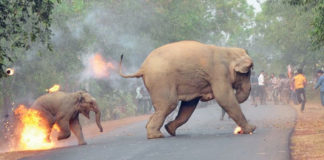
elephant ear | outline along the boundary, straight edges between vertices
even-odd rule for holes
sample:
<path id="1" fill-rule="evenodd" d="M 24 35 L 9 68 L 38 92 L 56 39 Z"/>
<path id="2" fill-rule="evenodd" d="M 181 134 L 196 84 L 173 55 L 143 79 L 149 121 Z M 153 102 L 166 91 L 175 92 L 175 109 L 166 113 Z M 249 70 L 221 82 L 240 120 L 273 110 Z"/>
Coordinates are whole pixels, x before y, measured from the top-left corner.
<path id="1" fill-rule="evenodd" d="M 245 73 L 249 72 L 252 67 L 253 67 L 253 63 L 251 58 L 247 57 L 243 57 L 239 59 L 235 62 L 235 64 L 234 68 L 235 72 L 244 73 Z"/>
<path id="2" fill-rule="evenodd" d="M 236 73 L 241 73 L 243 74 L 248 73 L 253 66 L 253 62 L 251 58 L 250 57 L 246 55 L 247 56 L 242 56 L 231 63 L 230 68 L 230 70 L 231 82 L 234 83 L 236 78 Z"/>
<path id="3" fill-rule="evenodd" d="M 77 98 L 77 102 L 76 102 L 78 106 L 80 113 L 81 113 L 86 117 L 89 119 L 90 117 L 90 110 L 87 108 L 82 106 L 81 104 L 85 102 L 85 98 L 83 92 L 79 92 Z"/>
<path id="4" fill-rule="evenodd" d="M 83 96 L 81 91 L 79 94 L 78 92 L 77 103 L 79 104 L 83 102 L 84 102 L 85 98 Z"/>

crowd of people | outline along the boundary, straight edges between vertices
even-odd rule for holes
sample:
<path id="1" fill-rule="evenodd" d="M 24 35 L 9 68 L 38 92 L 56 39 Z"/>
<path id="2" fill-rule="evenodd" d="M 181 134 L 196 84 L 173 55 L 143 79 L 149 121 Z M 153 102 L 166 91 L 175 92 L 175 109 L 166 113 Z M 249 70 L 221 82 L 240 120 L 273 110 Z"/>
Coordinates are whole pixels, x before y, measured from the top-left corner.
<path id="1" fill-rule="evenodd" d="M 251 86 L 252 88 L 251 93 L 252 105 L 257 106 L 259 100 L 259 104 L 264 105 L 268 102 L 272 101 L 275 104 L 284 103 L 288 103 L 290 99 L 290 94 L 292 89 L 291 86 L 291 81 L 287 75 L 281 74 L 277 76 L 273 73 L 269 76 L 263 71 L 261 71 L 259 75 L 256 75 L 254 71 L 253 71 L 251 75 Z"/>
<path id="2" fill-rule="evenodd" d="M 251 76 L 251 95 L 252 105 L 256 106 L 259 104 L 264 105 L 271 101 L 274 104 L 287 104 L 292 101 L 296 104 L 301 104 L 301 111 L 304 111 L 306 102 L 306 96 L 305 89 L 307 81 L 302 69 L 298 69 L 293 75 L 286 74 L 279 74 L 277 77 L 273 72 L 270 76 L 263 71 L 261 71 L 257 76 L 253 70 Z M 324 75 L 322 69 L 317 72 L 317 83 L 314 88 L 315 89 L 320 88 L 320 94 L 323 107 L 324 105 Z"/>
<path id="3" fill-rule="evenodd" d="M 292 101 L 295 104 L 301 104 L 301 111 L 304 111 L 306 102 L 306 96 L 305 89 L 307 81 L 302 69 L 298 69 L 293 75 L 285 74 L 279 74 L 278 76 L 274 73 L 268 74 L 262 71 L 257 75 L 253 70 L 251 73 L 251 91 L 250 95 L 251 97 L 252 105 L 256 106 L 261 105 L 265 105 L 270 102 L 276 105 L 279 104 L 287 104 Z M 148 114 L 152 112 L 153 107 L 151 103 L 149 95 L 146 90 L 143 86 L 138 85 L 136 89 L 136 97 L 138 109 L 137 112 L 141 114 Z M 321 70 L 317 70 L 317 82 L 313 89 L 320 88 L 320 92 L 321 102 L 324 107 L 324 72 Z M 223 110 L 221 118 L 222 120 L 225 114 L 225 113 Z"/>

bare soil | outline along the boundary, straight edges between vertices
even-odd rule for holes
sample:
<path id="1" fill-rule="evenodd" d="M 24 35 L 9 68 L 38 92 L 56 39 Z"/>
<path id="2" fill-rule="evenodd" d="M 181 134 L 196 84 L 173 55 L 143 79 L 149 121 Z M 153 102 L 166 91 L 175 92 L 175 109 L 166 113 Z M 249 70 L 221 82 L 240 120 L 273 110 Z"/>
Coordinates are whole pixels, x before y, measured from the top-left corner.
<path id="1" fill-rule="evenodd" d="M 290 145 L 292 159 L 297 160 L 324 160 L 324 107 L 317 103 L 306 103 L 305 109 L 304 113 L 300 111 L 300 105 L 293 105 L 297 112 L 298 116 L 296 125 L 293 133 L 291 139 L 291 147 Z"/>

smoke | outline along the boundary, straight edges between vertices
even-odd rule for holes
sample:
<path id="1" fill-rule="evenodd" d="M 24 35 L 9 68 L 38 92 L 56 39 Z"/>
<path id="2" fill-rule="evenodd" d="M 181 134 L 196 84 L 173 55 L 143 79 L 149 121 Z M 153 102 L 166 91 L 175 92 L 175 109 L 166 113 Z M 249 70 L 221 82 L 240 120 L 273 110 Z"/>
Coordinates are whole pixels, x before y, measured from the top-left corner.
<path id="1" fill-rule="evenodd" d="M 27 51 L 23 51 L 16 53 L 17 57 L 14 64 L 10 67 L 15 69 L 15 74 L 9 78 L 1 79 L 0 102 L 2 115 L 12 115 L 12 109 L 22 103 L 30 107 L 36 98 L 46 93 L 46 89 L 56 84 L 60 85 L 63 91 L 71 92 L 83 89 L 88 90 L 92 95 L 98 99 L 98 104 L 103 107 L 103 115 L 111 113 L 111 110 L 116 106 L 130 105 L 132 98 L 130 95 L 135 91 L 136 86 L 143 82 L 137 79 L 124 79 L 119 76 L 118 71 L 118 64 L 121 54 L 125 55 L 123 66 L 123 72 L 128 73 L 132 73 L 137 71 L 148 54 L 156 47 L 157 43 L 152 36 L 148 29 L 153 28 L 158 18 L 154 17 L 153 6 L 144 1 L 122 1 L 115 4 L 111 3 L 99 4 L 95 4 L 91 7 L 86 9 L 77 15 L 68 14 L 68 18 L 56 12 L 53 16 L 52 30 L 53 34 L 51 38 L 53 47 L 53 51 L 49 51 L 41 42 L 37 42 Z M 99 54 L 102 59 L 99 66 L 99 70 L 94 70 L 93 58 Z M 122 94 L 110 100 L 108 96 L 117 91 Z M 5 131 L 1 128 L 0 136 L 11 134 L 11 131 Z M 128 7 L 124 3 L 136 3 L 136 7 Z M 4 116 L 0 116 L 0 121 L 5 120 Z M 119 97 L 123 97 L 126 102 L 122 102 Z M 103 75 L 98 76 L 98 72 Z M 8 140 L 4 138 L 0 140 Z M 105 112 L 106 109 L 110 111 Z"/>
<path id="2" fill-rule="evenodd" d="M 150 38 L 143 29 L 145 26 L 150 25 L 146 15 L 144 16 L 140 13 L 135 13 L 131 11 L 121 13 L 111 8 L 105 8 L 102 6 L 97 6 L 89 10 L 83 19 L 77 18 L 78 19 L 73 19 L 67 22 L 68 28 L 70 29 L 72 36 L 76 39 L 81 39 L 88 38 L 94 42 L 89 44 L 85 49 L 85 51 L 94 50 L 99 50 L 103 51 L 102 55 L 109 56 L 115 58 L 119 57 L 122 52 L 128 52 L 126 54 L 132 54 L 137 56 L 132 58 L 132 62 L 137 64 L 141 61 L 137 58 L 140 54 L 140 58 L 143 59 L 154 47 L 153 43 L 155 41 Z M 147 8 L 143 6 L 142 11 L 147 10 Z"/>
<path id="3" fill-rule="evenodd" d="M 101 6 L 103 5 L 94 6 L 86 12 L 86 15 L 72 19 L 68 20 L 66 24 L 69 29 L 70 33 L 74 40 L 79 41 L 87 40 L 92 41 L 86 46 L 84 46 L 82 50 L 78 51 L 83 68 L 79 75 L 78 81 L 86 86 L 88 86 L 89 81 L 94 80 L 103 80 L 107 83 L 109 83 L 112 88 L 118 89 L 127 88 L 136 84 L 137 80 L 125 80 L 120 77 L 118 73 L 118 64 L 121 53 L 125 55 L 125 61 L 123 65 L 126 72 L 131 73 L 137 71 L 147 55 L 155 48 L 154 41 L 147 32 L 143 29 L 152 24 L 148 15 L 153 15 L 153 12 L 147 4 L 139 8 L 137 12 L 132 11 L 119 8 L 118 10 L 110 6 Z M 93 57 L 99 52 L 107 64 L 110 63 L 115 67 L 111 68 L 101 67 L 100 71 L 105 72 L 100 76 L 96 75 L 92 61 Z M 58 31 L 58 35 L 62 35 L 62 32 Z M 58 36 L 55 40 L 61 40 Z M 142 4 L 146 2 L 138 2 Z"/>
<path id="4" fill-rule="evenodd" d="M 116 69 L 116 65 L 115 65 L 111 62 L 107 62 L 104 58 L 100 53 L 96 53 L 96 54 L 87 55 L 84 57 L 82 59 L 83 64 L 85 67 L 84 71 L 82 72 L 80 80 L 82 81 L 90 78 L 101 79 L 108 79 L 110 75 L 112 70 Z"/>

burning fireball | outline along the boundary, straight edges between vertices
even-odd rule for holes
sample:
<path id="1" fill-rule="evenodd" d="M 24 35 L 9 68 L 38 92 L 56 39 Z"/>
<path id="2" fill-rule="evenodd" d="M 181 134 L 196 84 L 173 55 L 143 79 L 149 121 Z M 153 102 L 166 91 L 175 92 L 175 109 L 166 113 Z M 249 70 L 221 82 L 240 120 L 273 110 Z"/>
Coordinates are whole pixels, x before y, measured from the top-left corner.
<path id="1" fill-rule="evenodd" d="M 15 71 L 13 68 L 8 68 L 6 69 L 6 73 L 9 77 L 10 76 L 14 75 Z"/>
<path id="2" fill-rule="evenodd" d="M 243 131 L 241 127 L 238 126 L 234 129 L 233 134 L 243 134 Z M 251 134 L 252 134 L 252 132 L 248 133 Z"/>
<path id="3" fill-rule="evenodd" d="M 102 56 L 101 54 L 97 53 L 92 57 L 91 57 L 89 61 L 90 61 L 90 71 L 95 77 L 96 78 L 108 78 L 110 73 L 110 70 L 115 69 L 115 67 L 111 62 L 107 62 Z"/>
<path id="4" fill-rule="evenodd" d="M 54 84 L 56 85 L 54 85 L 50 88 L 45 90 L 49 93 L 51 93 L 56 92 L 60 90 L 60 85 Z"/>
<path id="5" fill-rule="evenodd" d="M 18 106 L 14 111 L 15 116 L 19 119 L 19 123 L 16 131 L 19 136 L 18 140 L 17 149 L 15 150 L 41 150 L 53 148 L 55 145 L 54 143 L 49 141 L 48 136 L 47 137 L 49 128 L 47 128 L 46 121 L 41 115 L 40 112 L 34 109 L 27 108 L 23 105 Z M 53 128 L 57 128 L 57 125 L 56 127 Z"/>
<path id="6" fill-rule="evenodd" d="M 241 127 L 237 126 L 234 130 L 234 132 L 232 133 L 237 134 L 243 134 L 243 131 Z"/>

